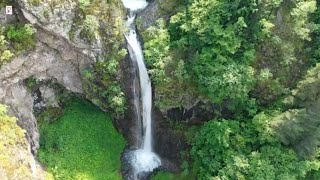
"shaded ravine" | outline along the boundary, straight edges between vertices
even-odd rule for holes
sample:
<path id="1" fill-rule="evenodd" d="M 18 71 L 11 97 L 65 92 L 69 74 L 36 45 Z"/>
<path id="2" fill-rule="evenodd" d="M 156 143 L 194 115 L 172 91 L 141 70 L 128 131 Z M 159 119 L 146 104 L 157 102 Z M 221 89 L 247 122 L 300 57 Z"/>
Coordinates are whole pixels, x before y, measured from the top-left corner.
<path id="1" fill-rule="evenodd" d="M 127 22 L 126 23 L 127 27 L 129 30 L 125 35 L 127 42 L 129 52 L 132 62 L 137 65 L 139 73 L 139 83 L 133 82 L 133 88 L 135 109 L 137 113 L 136 121 L 141 121 L 141 118 L 143 123 L 139 122 L 136 124 L 142 124 L 142 133 L 138 131 L 138 137 L 144 141 L 140 144 L 137 150 L 130 151 L 126 152 L 125 159 L 130 164 L 131 168 L 131 172 L 124 177 L 126 179 L 141 179 L 151 173 L 155 169 L 161 165 L 160 158 L 153 152 L 152 145 L 152 118 L 151 114 L 152 110 L 152 92 L 151 83 L 146 66 L 144 60 L 142 48 L 137 36 L 134 23 L 135 18 L 136 14 L 139 10 L 143 9 L 147 6 L 147 2 L 144 0 L 123 0 L 123 4 L 130 10 Z M 136 95 L 138 90 L 140 90 L 140 96 Z"/>

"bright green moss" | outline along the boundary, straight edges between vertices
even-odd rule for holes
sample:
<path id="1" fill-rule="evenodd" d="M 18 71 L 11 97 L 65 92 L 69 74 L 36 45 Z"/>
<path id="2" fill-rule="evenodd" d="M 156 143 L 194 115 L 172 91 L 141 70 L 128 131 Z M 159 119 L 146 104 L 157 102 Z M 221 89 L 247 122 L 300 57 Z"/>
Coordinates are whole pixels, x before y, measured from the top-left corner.
<path id="1" fill-rule="evenodd" d="M 47 167 L 49 172 L 52 173 L 55 179 L 72 180 L 84 179 L 87 180 L 114 180 L 121 179 L 120 171 L 120 155 L 125 145 L 125 140 L 114 128 L 110 117 L 96 107 L 89 103 L 75 98 L 69 105 L 67 105 L 63 116 L 56 121 L 50 124 L 43 122 L 40 123 L 40 129 L 41 137 L 40 142 L 41 146 L 39 152 L 39 159 Z"/>
<path id="2" fill-rule="evenodd" d="M 6 31 L 6 35 L 9 41 L 17 52 L 21 52 L 25 50 L 28 50 L 35 47 L 36 45 L 36 40 L 35 36 L 36 30 L 31 24 L 15 24 L 8 26 L 8 27 Z"/>

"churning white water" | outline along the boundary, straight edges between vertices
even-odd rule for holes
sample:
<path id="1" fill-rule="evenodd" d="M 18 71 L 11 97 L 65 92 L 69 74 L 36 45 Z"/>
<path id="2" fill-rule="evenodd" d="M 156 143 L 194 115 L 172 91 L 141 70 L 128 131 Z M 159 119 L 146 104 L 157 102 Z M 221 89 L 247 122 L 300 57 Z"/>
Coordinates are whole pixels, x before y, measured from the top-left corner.
<path id="1" fill-rule="evenodd" d="M 130 11 L 135 11 L 140 10 L 145 8 L 148 4 L 146 1 L 147 0 L 122 0 L 123 3 L 126 8 L 130 9 Z"/>
<path id="2" fill-rule="evenodd" d="M 143 133 L 143 144 L 141 149 L 134 151 L 132 156 L 131 161 L 136 173 L 143 172 L 150 172 L 161 165 L 161 162 L 159 158 L 152 150 L 152 121 L 151 117 L 152 107 L 152 92 L 151 83 L 144 61 L 143 52 L 134 27 L 135 12 L 142 9 L 146 7 L 148 3 L 144 0 L 122 0 L 126 8 L 130 9 L 130 15 L 126 23 L 130 31 L 125 35 L 128 43 L 128 49 L 132 49 L 129 52 L 132 60 L 137 64 L 139 71 L 140 86 L 142 107 Z"/>

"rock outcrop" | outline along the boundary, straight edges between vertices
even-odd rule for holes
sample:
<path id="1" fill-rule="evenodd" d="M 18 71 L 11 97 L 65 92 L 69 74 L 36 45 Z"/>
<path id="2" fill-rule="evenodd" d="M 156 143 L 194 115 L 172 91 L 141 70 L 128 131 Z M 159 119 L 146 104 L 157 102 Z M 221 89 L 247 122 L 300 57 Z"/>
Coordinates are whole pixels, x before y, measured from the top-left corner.
<path id="1" fill-rule="evenodd" d="M 147 29 L 149 27 L 155 24 L 156 21 L 161 18 L 167 21 L 171 18 L 170 17 L 176 13 L 178 9 L 179 4 L 179 0 L 150 0 L 148 5 L 145 9 L 138 13 L 137 25 L 139 30 L 139 31 L 143 31 Z"/>
<path id="2" fill-rule="evenodd" d="M 39 5 L 34 5 L 28 0 L 17 0 L 17 6 L 18 10 L 16 10 L 17 13 L 21 12 L 24 18 L 30 23 L 46 32 L 54 36 L 56 36 L 63 40 L 73 48 L 78 50 L 82 53 L 94 59 L 102 54 L 103 49 L 100 36 L 96 37 L 95 41 L 89 42 L 80 37 L 80 33 L 83 28 L 83 26 L 76 23 L 75 21 L 79 21 L 79 5 L 78 1 L 74 0 L 66 0 L 57 2 L 55 1 L 45 0 Z M 69 49 L 64 49 L 63 52 L 68 52 Z M 51 44 L 55 44 L 51 40 Z M 60 46 L 61 48 L 65 46 Z"/>
<path id="3" fill-rule="evenodd" d="M 27 130 L 29 136 L 35 151 L 39 146 L 37 133 L 36 120 L 32 113 L 33 105 L 33 100 L 30 92 L 27 91 L 22 81 L 32 76 L 39 80 L 44 80 L 53 79 L 72 92 L 78 93 L 82 93 L 81 70 L 90 64 L 90 58 L 87 58 L 83 55 L 73 50 L 66 42 L 55 39 L 51 39 L 49 34 L 45 36 L 40 32 L 37 37 L 45 43 L 39 41 L 35 50 L 27 54 L 23 54 L 15 58 L 9 63 L 2 67 L 0 71 L 0 101 L 4 102 L 12 108 L 15 112 L 14 114 L 18 116 L 23 128 Z M 51 40 L 55 44 L 50 44 Z"/>
<path id="4" fill-rule="evenodd" d="M 14 6 L 15 15 L 10 16 L 6 22 L 11 22 L 16 21 L 16 16 L 21 21 L 26 21 L 34 25 L 37 30 L 36 37 L 37 41 L 36 46 L 33 50 L 21 54 L 17 56 L 10 62 L 0 68 L 0 102 L 9 106 L 9 113 L 17 117 L 19 125 L 26 130 L 26 136 L 32 153 L 35 154 L 39 146 L 39 134 L 37 125 L 37 121 L 33 112 L 35 99 L 27 88 L 24 80 L 31 77 L 39 81 L 43 81 L 52 80 L 60 84 L 69 91 L 76 93 L 83 93 L 81 78 L 81 71 L 94 63 L 97 56 L 99 56 L 102 50 L 98 44 L 89 44 L 76 37 L 75 41 L 69 41 L 68 34 L 71 28 L 76 9 L 76 3 L 72 1 L 64 1 L 52 7 L 52 1 L 45 1 L 39 6 L 31 6 L 27 0 L 19 0 Z M 54 95 L 52 90 L 42 87 L 40 90 L 47 104 L 54 103 Z M 40 171 L 37 165 L 33 167 L 33 172 Z M 0 17 L 0 21 L 4 21 L 4 17 Z"/>

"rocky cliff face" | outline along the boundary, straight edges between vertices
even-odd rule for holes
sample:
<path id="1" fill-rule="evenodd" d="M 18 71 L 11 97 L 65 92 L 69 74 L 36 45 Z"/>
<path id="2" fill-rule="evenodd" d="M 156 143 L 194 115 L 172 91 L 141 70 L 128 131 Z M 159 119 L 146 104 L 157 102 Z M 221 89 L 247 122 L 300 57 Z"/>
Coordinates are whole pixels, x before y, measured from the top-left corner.
<path id="1" fill-rule="evenodd" d="M 82 93 L 81 70 L 82 70 L 94 62 L 94 59 L 89 57 L 87 53 L 91 50 L 87 49 L 75 47 L 66 39 L 62 35 L 58 36 L 55 32 L 48 31 L 40 26 L 38 26 L 36 36 L 38 41 L 34 50 L 16 57 L 9 63 L 3 66 L 0 70 L 0 100 L 10 106 L 14 114 L 18 116 L 22 126 L 27 130 L 29 138 L 34 150 L 35 150 L 39 147 L 38 136 L 35 117 L 33 116 L 32 109 L 33 100 L 30 93 L 26 89 L 22 81 L 32 76 L 40 80 L 53 79 L 70 91 L 77 93 Z"/>
<path id="2" fill-rule="evenodd" d="M 88 61 L 85 60 L 84 56 L 75 52 L 70 49 L 69 51 L 60 53 L 57 49 L 51 47 L 46 44 L 39 41 L 35 50 L 30 53 L 22 55 L 13 59 L 12 61 L 1 68 L 0 73 L 0 100 L 4 102 L 12 108 L 15 112 L 15 115 L 18 115 L 21 123 L 26 130 L 35 149 L 38 148 L 38 138 L 36 124 L 36 120 L 33 115 L 32 111 L 33 107 L 33 100 L 30 93 L 24 85 L 23 80 L 32 76 L 40 80 L 53 79 L 65 87 L 72 92 L 81 93 L 82 89 L 80 70 L 87 65 Z M 68 44 L 64 44 L 62 48 L 68 49 Z M 69 59 L 64 59 L 67 55 Z"/>
<path id="3" fill-rule="evenodd" d="M 23 16 L 27 21 L 41 29 L 42 31 L 58 37 L 60 41 L 56 41 L 57 39 L 50 38 L 50 42 L 52 42 L 48 44 L 54 44 L 55 48 L 60 49 L 60 53 L 68 52 L 68 50 L 74 50 L 78 51 L 82 54 L 86 55 L 93 59 L 102 53 L 102 49 L 101 40 L 99 36 L 96 40 L 89 43 L 79 36 L 82 26 L 75 23 L 77 14 L 79 10 L 79 6 L 78 1 L 72 0 L 66 0 L 57 2 L 55 1 L 44 0 L 40 5 L 30 3 L 30 0 L 18 0 L 17 8 L 21 11 Z M 39 41 L 45 41 L 49 39 L 42 35 L 43 38 Z M 76 34 L 71 39 L 70 37 L 71 32 Z M 65 46 L 69 46 L 68 49 L 63 49 L 65 44 Z M 68 60 L 73 57 L 67 57 Z"/>
<path id="4" fill-rule="evenodd" d="M 75 12 L 78 8 L 76 1 L 62 1 L 56 4 L 52 1 L 48 1 L 44 0 L 39 6 L 31 5 L 28 0 L 18 0 L 13 6 L 15 14 L 6 18 L 0 16 L 1 24 L 10 23 L 17 21 L 32 23 L 37 30 L 36 37 L 37 41 L 36 46 L 32 51 L 26 52 L 17 56 L 9 63 L 0 68 L 0 102 L 9 106 L 10 113 L 18 118 L 18 123 L 26 132 L 27 139 L 32 153 L 35 154 L 39 146 L 39 134 L 37 125 L 37 121 L 33 112 L 35 99 L 27 88 L 25 81 L 28 78 L 32 77 L 38 81 L 46 81 L 51 80 L 60 84 L 69 91 L 76 93 L 83 93 L 81 72 L 88 67 L 92 65 L 103 50 L 99 38 L 91 44 L 79 37 L 79 33 L 73 37 L 72 42 L 69 37 L 69 33 L 74 23 Z M 54 92 L 44 88 L 42 90 L 43 99 L 49 107 L 54 103 Z M 33 166 L 33 171 L 38 173 L 38 166 Z M 5 11 L 1 8 L 1 12 Z"/>
<path id="5" fill-rule="evenodd" d="M 169 21 L 170 17 L 176 13 L 179 9 L 179 5 L 181 5 L 183 1 L 179 0 L 150 0 L 149 3 L 148 7 L 146 8 L 138 14 L 137 24 L 139 31 L 143 31 L 147 29 L 149 27 L 155 24 L 156 21 L 161 18 L 167 21 Z"/>

